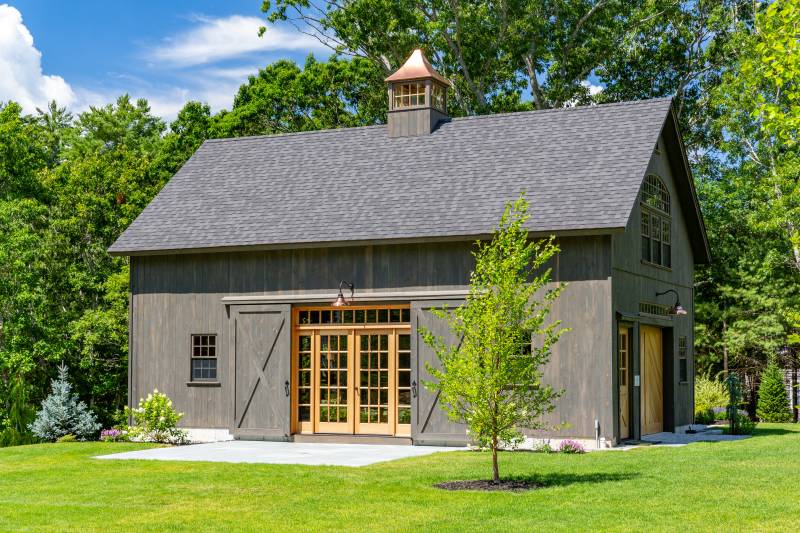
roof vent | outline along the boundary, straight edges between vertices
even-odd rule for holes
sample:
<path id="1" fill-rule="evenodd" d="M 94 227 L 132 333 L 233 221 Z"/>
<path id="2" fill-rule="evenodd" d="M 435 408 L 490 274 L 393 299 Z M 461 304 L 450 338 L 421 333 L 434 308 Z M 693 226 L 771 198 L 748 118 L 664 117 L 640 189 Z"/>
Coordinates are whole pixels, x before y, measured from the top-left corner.
<path id="1" fill-rule="evenodd" d="M 389 137 L 416 136 L 430 134 L 442 120 L 447 119 L 447 89 L 452 86 L 451 82 L 439 74 L 431 65 L 420 49 L 415 49 L 403 66 L 385 80 L 388 85 L 389 100 L 388 123 Z"/>

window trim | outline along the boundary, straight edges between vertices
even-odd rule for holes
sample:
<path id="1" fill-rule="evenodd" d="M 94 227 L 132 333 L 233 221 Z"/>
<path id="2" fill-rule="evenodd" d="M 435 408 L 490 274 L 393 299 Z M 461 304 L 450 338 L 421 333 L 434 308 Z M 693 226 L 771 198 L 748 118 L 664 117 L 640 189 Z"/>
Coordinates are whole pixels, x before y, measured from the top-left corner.
<path id="1" fill-rule="evenodd" d="M 672 271 L 672 253 L 673 243 L 672 238 L 673 234 L 671 210 L 671 196 L 663 180 L 657 174 L 647 174 L 643 182 L 640 197 L 640 257 L 643 264 Z M 648 202 L 649 198 L 655 197 L 658 192 L 662 205 L 654 205 Z M 659 258 L 655 261 L 654 252 L 657 242 Z M 649 248 L 645 257 L 645 240 Z M 658 191 L 648 190 L 654 188 Z"/>
<path id="2" fill-rule="evenodd" d="M 189 380 L 186 385 L 193 386 L 217 386 L 220 384 L 219 377 L 219 359 L 218 352 L 219 344 L 217 341 L 218 337 L 218 333 L 191 333 L 189 336 Z M 211 378 L 194 378 L 194 360 L 213 360 L 215 363 L 214 373 L 215 377 Z M 201 337 L 200 344 L 196 345 L 199 347 L 213 348 L 214 356 L 208 355 L 205 356 L 201 355 L 196 356 L 194 352 L 195 345 L 193 340 L 197 337 Z M 202 344 L 202 337 L 213 338 L 213 347 L 210 343 Z"/>
<path id="3" fill-rule="evenodd" d="M 678 380 L 679 384 L 689 384 L 688 349 L 688 337 L 684 335 L 678 337 Z M 686 376 L 681 376 L 681 361 L 685 362 Z"/>

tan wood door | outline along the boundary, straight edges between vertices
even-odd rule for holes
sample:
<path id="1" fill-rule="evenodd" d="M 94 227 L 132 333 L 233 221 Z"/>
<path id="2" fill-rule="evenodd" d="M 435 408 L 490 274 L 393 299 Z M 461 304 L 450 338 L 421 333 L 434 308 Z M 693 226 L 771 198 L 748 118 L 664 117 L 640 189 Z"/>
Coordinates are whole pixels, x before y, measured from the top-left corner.
<path id="1" fill-rule="evenodd" d="M 356 413 L 355 422 L 355 432 L 359 434 L 391 434 L 395 425 L 396 355 L 396 333 L 390 330 L 380 331 L 359 332 L 356 337 L 356 354 L 355 363 L 357 367 L 355 390 Z"/>
<path id="2" fill-rule="evenodd" d="M 350 362 L 352 358 L 352 335 L 344 332 L 322 332 L 314 337 L 318 344 L 317 352 L 319 356 L 315 362 L 318 392 L 315 403 L 316 431 L 322 433 L 354 433 L 354 419 L 353 398 L 351 392 L 353 388 L 353 376 L 350 370 Z"/>
<path id="3" fill-rule="evenodd" d="M 651 326 L 640 326 L 641 372 L 641 435 L 663 432 L 663 366 L 662 329 Z"/>
<path id="4" fill-rule="evenodd" d="M 626 439 L 630 438 L 630 421 L 629 372 L 630 338 L 630 328 L 626 327 L 620 327 L 619 331 L 618 346 L 618 361 L 619 411 L 620 439 Z"/>

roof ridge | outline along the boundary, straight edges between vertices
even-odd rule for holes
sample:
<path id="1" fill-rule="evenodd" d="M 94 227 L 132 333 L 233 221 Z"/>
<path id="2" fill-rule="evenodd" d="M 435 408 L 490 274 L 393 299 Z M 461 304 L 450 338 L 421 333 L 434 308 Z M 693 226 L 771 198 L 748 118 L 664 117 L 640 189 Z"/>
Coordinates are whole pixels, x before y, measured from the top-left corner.
<path id="1" fill-rule="evenodd" d="M 467 116 L 449 118 L 448 122 L 460 122 L 470 120 L 476 120 L 510 116 L 586 111 L 601 108 L 628 106 L 652 104 L 673 99 L 672 96 L 654 98 L 603 103 L 578 106 L 530 110 Z M 251 136 L 229 137 L 207 139 L 204 143 L 212 143 L 263 139 L 268 138 L 279 138 L 317 134 L 341 133 L 356 130 L 368 130 L 387 127 L 385 123 L 375 125 L 357 126 L 338 128 L 330 128 L 315 130 L 256 135 Z"/>

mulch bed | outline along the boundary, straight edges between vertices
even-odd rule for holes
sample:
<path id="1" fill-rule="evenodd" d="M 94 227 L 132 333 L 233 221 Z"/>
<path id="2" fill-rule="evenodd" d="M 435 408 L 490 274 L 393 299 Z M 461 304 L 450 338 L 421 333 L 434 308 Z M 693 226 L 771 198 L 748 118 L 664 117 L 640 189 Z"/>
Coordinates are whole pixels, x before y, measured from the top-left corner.
<path id="1" fill-rule="evenodd" d="M 452 491 L 497 491 L 520 492 L 538 489 L 543 487 L 543 485 L 530 481 L 518 480 L 502 480 L 498 483 L 488 480 L 463 480 L 459 481 L 451 481 L 439 483 L 434 485 L 437 488 Z"/>

